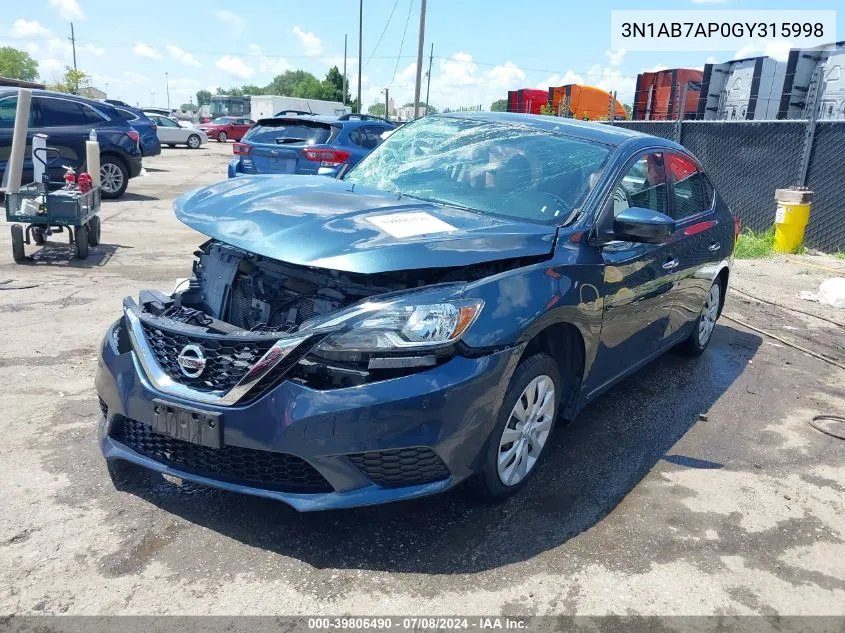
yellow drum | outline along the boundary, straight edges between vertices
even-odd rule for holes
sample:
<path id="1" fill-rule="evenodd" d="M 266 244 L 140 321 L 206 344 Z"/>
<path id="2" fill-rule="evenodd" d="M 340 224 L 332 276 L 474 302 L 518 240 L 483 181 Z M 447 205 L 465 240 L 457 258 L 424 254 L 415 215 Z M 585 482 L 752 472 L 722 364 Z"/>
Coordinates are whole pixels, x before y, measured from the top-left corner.
<path id="1" fill-rule="evenodd" d="M 775 222 L 774 251 L 784 253 L 795 253 L 803 243 L 806 227 L 809 221 L 811 206 L 813 199 L 813 192 L 803 189 L 778 189 L 775 196 L 777 207 Z"/>

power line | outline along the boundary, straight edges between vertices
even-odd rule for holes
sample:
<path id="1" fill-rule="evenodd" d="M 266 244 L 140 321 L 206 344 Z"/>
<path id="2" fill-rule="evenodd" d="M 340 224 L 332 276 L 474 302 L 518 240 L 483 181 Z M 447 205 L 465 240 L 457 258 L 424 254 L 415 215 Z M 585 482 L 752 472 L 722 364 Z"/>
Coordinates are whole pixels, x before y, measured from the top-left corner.
<path id="1" fill-rule="evenodd" d="M 388 28 L 393 16 L 399 0 L 395 0 L 391 11 L 387 21 L 383 30 L 377 41 L 377 42 L 370 56 L 364 64 L 364 69 L 369 64 L 378 48 Z M 363 72 L 363 69 L 360 71 Z"/>
<path id="2" fill-rule="evenodd" d="M 397 55 L 396 62 L 394 69 L 393 74 L 389 83 L 388 87 L 392 86 L 393 81 L 395 78 L 402 55 L 401 55 L 409 22 L 413 6 L 413 0 L 411 0 L 406 20 L 405 26 L 403 32 L 402 38 L 400 44 L 399 54 Z"/>

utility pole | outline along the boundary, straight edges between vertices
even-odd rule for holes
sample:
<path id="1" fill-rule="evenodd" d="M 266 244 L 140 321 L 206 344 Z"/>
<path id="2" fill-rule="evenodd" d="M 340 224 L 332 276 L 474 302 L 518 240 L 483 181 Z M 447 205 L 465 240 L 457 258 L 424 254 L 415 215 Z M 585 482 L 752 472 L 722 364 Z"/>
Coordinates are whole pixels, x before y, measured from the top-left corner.
<path id="1" fill-rule="evenodd" d="M 384 90 L 385 98 L 385 118 L 389 120 L 389 89 L 387 86 Z"/>
<path id="2" fill-rule="evenodd" d="M 342 96 L 343 105 L 346 106 L 347 84 L 347 34 L 345 34 L 344 39 L 344 54 L 343 77 L 343 98 Z"/>
<path id="3" fill-rule="evenodd" d="M 362 31 L 363 9 L 363 0 L 359 0 L 359 39 L 358 74 L 357 91 L 358 113 L 361 113 L 362 105 L 361 101 L 362 97 L 361 93 L 362 71 Z"/>
<path id="4" fill-rule="evenodd" d="M 168 72 L 165 72 L 166 82 L 167 105 L 167 108 L 170 109 L 170 105 L 169 84 L 169 76 Z"/>
<path id="5" fill-rule="evenodd" d="M 74 84 L 74 94 L 78 93 L 78 78 L 76 77 L 77 65 L 74 28 L 72 21 L 70 24 L 71 30 L 71 37 L 67 38 L 72 42 L 73 59 L 73 65 L 75 73 Z"/>
<path id="6" fill-rule="evenodd" d="M 430 96 L 430 90 L 431 74 L 433 58 L 433 42 L 431 48 L 429 68 L 427 76 L 427 83 L 426 102 L 425 100 L 426 108 L 426 116 L 430 111 L 430 104 L 429 100 Z"/>
<path id="7" fill-rule="evenodd" d="M 421 88 L 422 65 L 424 41 L 426 5 L 426 0 L 421 0 L 419 35 L 416 74 L 414 108 L 414 119 L 417 119 L 419 114 L 419 104 Z"/>

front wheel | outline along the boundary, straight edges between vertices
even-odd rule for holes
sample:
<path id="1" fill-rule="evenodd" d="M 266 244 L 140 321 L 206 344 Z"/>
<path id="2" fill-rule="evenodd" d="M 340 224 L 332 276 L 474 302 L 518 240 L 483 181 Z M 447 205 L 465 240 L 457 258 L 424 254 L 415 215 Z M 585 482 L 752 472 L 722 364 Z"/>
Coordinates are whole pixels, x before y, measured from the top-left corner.
<path id="1" fill-rule="evenodd" d="M 723 290 L 718 277 L 714 282 L 706 295 L 704 305 L 701 312 L 695 322 L 688 338 L 679 345 L 679 350 L 686 355 L 695 356 L 702 354 L 710 342 L 720 311 Z"/>
<path id="2" fill-rule="evenodd" d="M 490 501 L 502 500 L 514 494 L 526 484 L 535 471 L 554 426 L 563 389 L 558 364 L 546 353 L 538 353 L 521 362 L 514 373 L 502 404 L 496 424 L 489 439 L 482 468 L 476 476 L 476 484 L 483 497 Z"/>
<path id="3" fill-rule="evenodd" d="M 14 262 L 21 262 L 25 260 L 24 234 L 22 225 L 14 224 L 11 227 L 11 237 L 13 256 Z"/>
<path id="4" fill-rule="evenodd" d="M 195 149 L 199 148 L 201 144 L 201 140 L 199 136 L 195 134 L 193 134 L 188 137 L 187 142 L 187 146 L 191 149 Z"/>
<path id="5" fill-rule="evenodd" d="M 217 136 L 217 140 L 218 142 L 225 143 L 228 139 L 227 135 L 225 131 L 220 131 Z"/>

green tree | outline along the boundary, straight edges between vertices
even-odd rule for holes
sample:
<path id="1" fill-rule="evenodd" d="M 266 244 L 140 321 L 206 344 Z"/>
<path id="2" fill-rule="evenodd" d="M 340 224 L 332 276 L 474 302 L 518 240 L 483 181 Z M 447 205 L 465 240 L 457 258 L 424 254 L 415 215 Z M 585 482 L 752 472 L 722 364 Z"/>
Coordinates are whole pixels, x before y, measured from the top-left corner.
<path id="1" fill-rule="evenodd" d="M 83 71 L 74 69 L 66 65 L 64 75 L 53 83 L 46 85 L 48 89 L 56 92 L 73 93 L 77 93 L 82 88 L 90 87 L 90 78 Z"/>
<path id="2" fill-rule="evenodd" d="M 426 114 L 436 114 L 439 112 L 435 106 L 431 106 L 426 109 Z M 406 102 L 403 107 L 413 107 L 415 103 L 411 102 Z M 426 108 L 427 104 L 421 100 L 419 103 L 419 107 Z"/>
<path id="3" fill-rule="evenodd" d="M 275 95 L 296 97 L 315 98 L 319 99 L 322 93 L 322 86 L 319 80 L 312 74 L 303 70 L 297 70 L 295 71 L 287 71 L 283 74 L 277 75 L 267 87 L 267 93 Z"/>
<path id="4" fill-rule="evenodd" d="M 197 110 L 197 106 L 195 104 L 191 103 L 183 103 L 180 107 L 181 110 L 185 111 L 194 112 Z"/>
<path id="5" fill-rule="evenodd" d="M 240 89 L 241 94 L 245 96 L 252 96 L 265 94 L 265 89 L 256 85 L 243 85 Z"/>
<path id="6" fill-rule="evenodd" d="M 322 99 L 332 101 L 347 103 L 351 102 L 351 96 L 348 91 L 348 84 L 345 96 L 343 89 L 343 76 L 336 65 L 331 67 L 322 83 Z"/>
<path id="7" fill-rule="evenodd" d="M 0 48 L 0 76 L 27 81 L 35 81 L 38 76 L 38 64 L 27 52 L 6 46 Z"/>
<path id="8" fill-rule="evenodd" d="M 200 90 L 196 93 L 197 103 L 198 106 L 210 105 L 211 99 L 211 93 L 207 90 Z"/>
<path id="9" fill-rule="evenodd" d="M 540 114 L 548 116 L 556 116 L 556 111 L 551 105 L 547 104 L 542 104 L 540 110 Z"/>
<path id="10" fill-rule="evenodd" d="M 629 120 L 633 119 L 632 118 L 633 109 L 631 104 L 623 104 L 623 107 L 626 113 L 628 121 Z"/>
<path id="11" fill-rule="evenodd" d="M 376 103 L 369 106 L 367 111 L 370 115 L 382 117 L 385 117 L 385 103 Z"/>
<path id="12" fill-rule="evenodd" d="M 490 107 L 490 111 L 495 112 L 506 112 L 507 110 L 508 103 L 507 99 L 500 99 L 493 102 Z"/>

